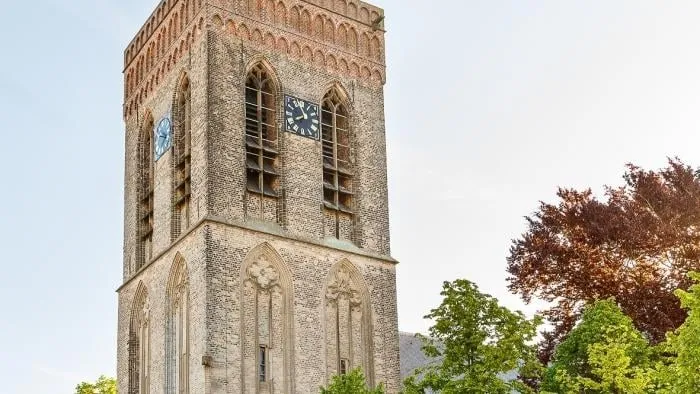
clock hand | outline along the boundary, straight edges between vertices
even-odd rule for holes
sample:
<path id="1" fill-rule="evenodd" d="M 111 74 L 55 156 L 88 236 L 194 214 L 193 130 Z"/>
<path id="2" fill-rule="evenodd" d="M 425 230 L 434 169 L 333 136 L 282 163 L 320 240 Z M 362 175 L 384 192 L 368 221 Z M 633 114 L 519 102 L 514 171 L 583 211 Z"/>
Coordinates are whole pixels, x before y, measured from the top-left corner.
<path id="1" fill-rule="evenodd" d="M 305 116 L 303 115 L 293 118 L 296 120 L 300 120 L 305 118 Z"/>
<path id="2" fill-rule="evenodd" d="M 301 109 L 303 115 L 303 119 L 307 119 L 307 115 L 302 106 L 298 107 Z"/>

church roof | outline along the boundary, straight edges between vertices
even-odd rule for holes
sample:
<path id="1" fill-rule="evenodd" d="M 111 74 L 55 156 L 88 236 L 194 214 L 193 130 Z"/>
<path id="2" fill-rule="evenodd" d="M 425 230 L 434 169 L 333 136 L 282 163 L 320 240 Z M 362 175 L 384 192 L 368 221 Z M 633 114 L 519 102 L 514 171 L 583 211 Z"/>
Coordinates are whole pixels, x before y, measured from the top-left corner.
<path id="1" fill-rule="evenodd" d="M 400 366 L 400 373 L 402 382 L 406 377 L 410 376 L 414 369 L 427 365 L 432 359 L 426 356 L 421 349 L 422 347 L 422 341 L 412 333 L 403 332 L 399 332 Z M 518 379 L 518 373 L 514 370 L 499 376 L 505 381 L 512 381 Z"/>
<path id="2" fill-rule="evenodd" d="M 413 334 L 404 332 L 399 332 L 400 365 L 400 373 L 402 381 L 412 373 L 414 369 L 428 364 L 431 360 L 421 351 L 422 341 Z"/>

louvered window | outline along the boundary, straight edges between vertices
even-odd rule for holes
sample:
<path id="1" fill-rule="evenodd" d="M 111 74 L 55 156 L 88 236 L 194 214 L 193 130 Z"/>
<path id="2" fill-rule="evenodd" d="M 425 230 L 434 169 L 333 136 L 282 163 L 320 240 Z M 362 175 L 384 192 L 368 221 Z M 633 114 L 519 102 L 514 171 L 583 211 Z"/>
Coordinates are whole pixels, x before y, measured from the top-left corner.
<path id="1" fill-rule="evenodd" d="M 272 81 L 262 66 L 255 66 L 249 74 L 246 81 L 245 96 L 245 114 L 247 190 L 251 193 L 272 197 L 277 197 L 278 179 L 277 165 L 278 155 L 278 145 L 275 112 L 275 96 Z"/>
<path id="2" fill-rule="evenodd" d="M 350 214 L 353 212 L 353 173 L 351 163 L 351 146 L 348 113 L 346 108 L 336 91 L 332 90 L 324 98 L 322 105 L 322 113 L 321 118 L 322 128 L 323 176 L 324 204 L 326 208 Z"/>
<path id="3" fill-rule="evenodd" d="M 185 78 L 180 86 L 177 96 L 177 105 L 175 113 L 175 158 L 174 209 L 173 224 L 174 228 L 173 232 L 174 238 L 180 235 L 182 231 L 188 228 L 190 224 L 191 177 L 191 92 L 189 79 Z"/>
<path id="4" fill-rule="evenodd" d="M 149 115 L 141 130 L 139 142 L 138 154 L 139 158 L 138 163 L 138 231 L 136 272 L 147 263 L 152 256 L 153 223 L 154 221 L 154 184 L 153 173 L 154 169 L 153 156 L 153 127 L 154 125 L 152 117 Z"/>

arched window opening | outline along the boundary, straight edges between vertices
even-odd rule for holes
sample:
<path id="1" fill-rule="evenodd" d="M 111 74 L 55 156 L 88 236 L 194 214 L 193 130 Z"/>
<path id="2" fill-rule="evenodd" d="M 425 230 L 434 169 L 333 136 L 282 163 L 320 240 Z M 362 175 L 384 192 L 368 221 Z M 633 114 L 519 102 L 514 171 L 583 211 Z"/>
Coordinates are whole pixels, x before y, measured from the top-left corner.
<path id="1" fill-rule="evenodd" d="M 189 78 L 184 77 L 180 85 L 176 96 L 175 121 L 175 156 L 174 164 L 175 168 L 174 183 L 173 239 L 178 237 L 185 230 L 190 227 L 191 175 L 191 90 Z"/>
<path id="2" fill-rule="evenodd" d="M 154 189 L 153 132 L 154 122 L 150 112 L 146 117 L 141 130 L 140 135 L 138 151 L 138 205 L 137 209 L 138 215 L 138 231 L 136 268 L 136 272 L 147 263 L 152 258 L 153 248 L 154 198 Z"/>
<path id="3" fill-rule="evenodd" d="M 250 207 L 259 212 L 261 217 L 268 209 L 265 203 L 265 199 L 276 199 L 278 195 L 279 182 L 278 165 L 278 134 L 276 124 L 276 107 L 275 86 L 271 76 L 262 65 L 258 64 L 250 70 L 247 76 L 245 91 L 245 111 L 247 191 L 254 196 L 260 197 L 250 202 L 257 203 L 259 207 Z"/>
<path id="4" fill-rule="evenodd" d="M 347 107 L 336 89 L 332 89 L 325 96 L 322 102 L 321 122 L 322 126 L 323 172 L 324 207 L 335 215 L 335 238 L 341 238 L 342 228 L 341 224 L 343 216 L 347 217 L 353 215 L 353 173 L 351 153 L 351 140 L 349 126 L 349 117 Z"/>

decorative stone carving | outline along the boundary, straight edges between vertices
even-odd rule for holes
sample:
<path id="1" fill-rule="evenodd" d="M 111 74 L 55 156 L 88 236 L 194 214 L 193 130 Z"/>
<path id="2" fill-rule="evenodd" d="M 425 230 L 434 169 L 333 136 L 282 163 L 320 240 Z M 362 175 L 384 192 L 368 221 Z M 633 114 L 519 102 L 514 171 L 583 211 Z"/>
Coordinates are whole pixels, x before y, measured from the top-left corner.
<path id="1" fill-rule="evenodd" d="M 143 303 L 143 304 L 139 318 L 139 322 L 141 327 L 143 327 L 147 326 L 149 321 L 150 315 L 150 304 L 148 298 L 146 298 Z"/>
<path id="2" fill-rule="evenodd" d="M 270 261 L 264 256 L 262 256 L 248 268 L 248 276 L 256 282 L 259 287 L 265 290 L 272 288 L 278 285 L 279 279 L 279 273 Z"/>
<path id="3" fill-rule="evenodd" d="M 361 299 L 358 287 L 352 281 L 349 270 L 345 267 L 340 267 L 336 272 L 334 278 L 328 286 L 326 297 L 330 300 L 336 300 L 340 297 L 343 296 L 347 297 L 352 305 L 361 305 Z"/>
<path id="4" fill-rule="evenodd" d="M 173 305 L 178 305 L 183 297 L 186 293 L 188 289 L 188 281 L 187 277 L 185 277 L 180 279 L 180 281 L 176 285 L 173 290 L 172 296 L 171 300 Z"/>

